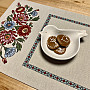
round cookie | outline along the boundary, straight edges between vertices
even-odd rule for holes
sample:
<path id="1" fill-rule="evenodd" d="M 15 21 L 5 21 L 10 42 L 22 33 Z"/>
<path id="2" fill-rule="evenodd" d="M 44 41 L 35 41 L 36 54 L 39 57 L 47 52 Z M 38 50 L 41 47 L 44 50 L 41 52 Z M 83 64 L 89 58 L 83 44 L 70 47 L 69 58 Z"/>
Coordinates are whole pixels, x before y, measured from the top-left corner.
<path id="1" fill-rule="evenodd" d="M 58 43 L 62 46 L 67 47 L 70 43 L 70 38 L 68 36 L 64 35 L 58 35 L 57 38 Z"/>
<path id="2" fill-rule="evenodd" d="M 56 37 L 54 36 L 52 36 L 48 38 L 47 43 L 48 48 L 53 50 L 58 48 L 59 46 L 59 45 L 56 41 Z"/>
<path id="3" fill-rule="evenodd" d="M 58 48 L 55 50 L 54 51 L 55 53 L 61 55 L 65 53 L 66 49 L 67 48 L 58 47 L 60 48 Z"/>

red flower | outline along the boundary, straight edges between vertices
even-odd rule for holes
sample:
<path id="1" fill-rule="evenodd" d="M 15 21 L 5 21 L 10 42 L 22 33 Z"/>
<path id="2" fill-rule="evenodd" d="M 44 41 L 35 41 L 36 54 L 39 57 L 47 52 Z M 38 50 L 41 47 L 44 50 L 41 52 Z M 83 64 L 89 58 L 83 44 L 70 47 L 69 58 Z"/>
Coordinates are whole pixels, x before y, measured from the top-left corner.
<path id="1" fill-rule="evenodd" d="M 25 7 L 28 7 L 26 4 Z"/>
<path id="2" fill-rule="evenodd" d="M 17 34 L 19 34 L 19 36 L 24 36 L 29 35 L 29 34 L 31 31 L 31 27 L 28 25 L 24 25 L 18 28 L 20 29 L 17 30 Z"/>
<path id="3" fill-rule="evenodd" d="M 21 14 L 16 14 L 18 15 L 14 14 L 13 20 L 17 22 L 15 23 L 19 23 L 19 25 L 23 25 L 21 24 L 24 23 L 26 24 L 25 20 L 26 21 L 28 21 L 28 15 L 23 13 L 19 13 Z"/>
<path id="4" fill-rule="evenodd" d="M 18 7 L 19 6 L 22 4 L 18 3 Z"/>
<path id="5" fill-rule="evenodd" d="M 1 24 L 4 24 L 5 22 L 6 21 L 2 21 Z"/>
<path id="6" fill-rule="evenodd" d="M 21 7 L 16 8 L 16 12 L 19 13 L 23 12 L 25 9 L 25 8 L 21 6 Z"/>
<path id="7" fill-rule="evenodd" d="M 39 11 L 39 9 L 34 10 L 37 11 Z"/>
<path id="8" fill-rule="evenodd" d="M 2 61 L 4 64 L 7 63 L 7 59 L 6 58 L 2 58 Z"/>
<path id="9" fill-rule="evenodd" d="M 5 31 L 0 32 L 0 43 L 4 45 L 14 42 L 12 41 L 16 39 L 14 38 L 18 36 L 14 34 L 17 32 L 16 31 L 8 30 L 10 31 L 3 30 Z"/>
<path id="10" fill-rule="evenodd" d="M 25 7 L 30 8 L 30 6 L 26 5 L 25 6 Z"/>
<path id="11" fill-rule="evenodd" d="M 14 13 L 14 10 L 12 10 L 12 13 Z"/>

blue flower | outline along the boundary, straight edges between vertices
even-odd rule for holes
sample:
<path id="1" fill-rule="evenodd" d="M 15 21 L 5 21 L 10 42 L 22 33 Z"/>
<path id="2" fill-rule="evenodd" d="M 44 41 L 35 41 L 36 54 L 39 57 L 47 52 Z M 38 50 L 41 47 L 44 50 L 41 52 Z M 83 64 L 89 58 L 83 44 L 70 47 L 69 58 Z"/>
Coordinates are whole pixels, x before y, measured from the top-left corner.
<path id="1" fill-rule="evenodd" d="M 34 12 L 31 12 L 32 17 L 33 16 L 37 16 L 38 15 L 37 11 L 32 11 Z"/>
<path id="2" fill-rule="evenodd" d="M 16 24 L 12 21 L 7 21 L 7 23 L 6 21 L 4 25 L 5 29 L 12 29 L 15 25 Z"/>
<path id="3" fill-rule="evenodd" d="M 14 55 L 16 51 L 16 48 L 14 47 L 10 47 L 12 48 L 6 48 L 5 51 L 5 56 L 4 54 L 5 58 L 10 57 Z"/>

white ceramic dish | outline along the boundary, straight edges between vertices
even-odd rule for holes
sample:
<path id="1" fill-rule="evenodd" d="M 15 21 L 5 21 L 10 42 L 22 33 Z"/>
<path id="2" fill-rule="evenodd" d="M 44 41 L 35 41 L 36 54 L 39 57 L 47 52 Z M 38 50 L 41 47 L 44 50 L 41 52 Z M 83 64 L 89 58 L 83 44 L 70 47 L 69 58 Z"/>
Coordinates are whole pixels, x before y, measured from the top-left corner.
<path id="1" fill-rule="evenodd" d="M 49 56 L 55 59 L 60 60 L 67 60 L 75 56 L 78 52 L 80 48 L 80 38 L 85 37 L 83 36 L 87 36 L 86 30 L 81 30 L 67 29 L 58 29 L 56 26 L 52 25 L 48 25 L 42 30 L 44 31 L 40 32 L 41 36 L 41 46 L 43 51 Z M 60 34 L 63 34 L 69 36 L 70 40 L 70 44 L 69 45 L 66 49 L 66 51 L 63 55 L 59 55 L 55 53 L 47 47 L 47 41 L 50 36 L 56 36 Z"/>

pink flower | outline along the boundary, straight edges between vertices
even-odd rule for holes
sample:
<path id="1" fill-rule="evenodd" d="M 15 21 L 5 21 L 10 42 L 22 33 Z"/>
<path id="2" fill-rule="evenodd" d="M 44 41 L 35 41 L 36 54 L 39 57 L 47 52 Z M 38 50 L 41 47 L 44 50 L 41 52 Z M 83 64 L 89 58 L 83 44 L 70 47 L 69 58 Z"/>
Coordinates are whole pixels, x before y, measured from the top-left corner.
<path id="1" fill-rule="evenodd" d="M 25 24 L 27 23 L 24 21 L 28 21 L 28 17 L 29 18 L 27 14 L 21 13 L 20 14 L 16 14 L 18 15 L 14 14 L 13 20 L 17 22 L 15 23 L 19 23 L 17 24 L 22 25 L 22 23 L 26 23 Z"/>
<path id="2" fill-rule="evenodd" d="M 3 30 L 5 31 L 0 32 L 0 43 L 4 45 L 14 42 L 12 41 L 16 39 L 14 38 L 18 36 L 14 34 L 17 32 L 16 31 L 8 30 L 10 31 Z"/>

